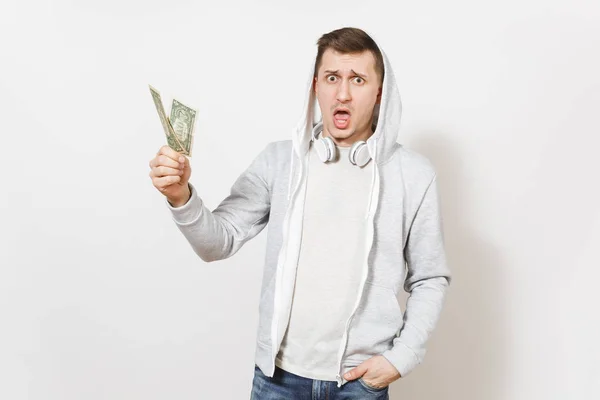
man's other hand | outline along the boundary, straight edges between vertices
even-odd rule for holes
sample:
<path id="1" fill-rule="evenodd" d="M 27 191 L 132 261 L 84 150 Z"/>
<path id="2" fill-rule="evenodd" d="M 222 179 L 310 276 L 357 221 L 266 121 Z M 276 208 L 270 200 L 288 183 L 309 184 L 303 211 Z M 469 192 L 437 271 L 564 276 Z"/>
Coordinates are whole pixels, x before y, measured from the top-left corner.
<path id="1" fill-rule="evenodd" d="M 401 377 L 401 376 L 397 369 L 383 356 L 377 355 L 366 360 L 362 363 L 346 373 L 343 377 L 347 380 L 354 380 L 362 377 L 363 382 L 374 388 L 380 389 L 385 387 Z"/>

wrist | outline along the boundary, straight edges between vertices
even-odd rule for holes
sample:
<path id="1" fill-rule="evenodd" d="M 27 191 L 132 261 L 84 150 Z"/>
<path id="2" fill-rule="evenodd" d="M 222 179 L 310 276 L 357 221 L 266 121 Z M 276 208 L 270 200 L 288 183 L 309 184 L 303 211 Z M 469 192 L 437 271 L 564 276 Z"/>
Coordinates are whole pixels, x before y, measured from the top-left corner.
<path id="1" fill-rule="evenodd" d="M 167 199 L 171 206 L 175 208 L 183 206 L 188 202 L 191 196 L 191 192 L 189 188 L 190 187 L 186 185 L 186 189 L 183 195 L 183 196 L 175 198 L 167 198 Z"/>

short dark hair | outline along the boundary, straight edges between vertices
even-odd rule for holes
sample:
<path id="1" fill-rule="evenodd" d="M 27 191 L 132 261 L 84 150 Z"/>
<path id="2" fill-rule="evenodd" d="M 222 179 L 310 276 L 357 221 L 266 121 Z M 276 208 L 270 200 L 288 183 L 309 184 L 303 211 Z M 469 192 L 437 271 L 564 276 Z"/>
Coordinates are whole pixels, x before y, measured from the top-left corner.
<path id="1" fill-rule="evenodd" d="M 379 75 L 381 84 L 383 82 L 384 72 L 384 63 L 382 54 L 379 48 L 373 39 L 364 31 L 358 28 L 348 27 L 344 27 L 325 34 L 320 37 L 317 42 L 318 50 L 315 62 L 314 73 L 314 77 L 317 77 L 319 68 L 322 60 L 323 55 L 327 49 L 332 49 L 338 52 L 346 54 L 353 53 L 361 53 L 364 51 L 370 51 L 375 59 L 375 70 Z"/>

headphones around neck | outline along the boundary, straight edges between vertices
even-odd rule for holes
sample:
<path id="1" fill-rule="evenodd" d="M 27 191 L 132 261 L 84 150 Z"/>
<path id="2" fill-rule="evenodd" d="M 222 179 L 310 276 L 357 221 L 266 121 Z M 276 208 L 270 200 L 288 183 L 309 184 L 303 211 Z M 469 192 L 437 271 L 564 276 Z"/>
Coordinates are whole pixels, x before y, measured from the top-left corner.
<path id="1" fill-rule="evenodd" d="M 337 147 L 330 137 L 323 137 L 321 127 L 319 123 L 313 130 L 312 140 L 315 145 L 315 149 L 319 157 L 322 162 L 329 162 L 333 160 L 337 157 Z M 370 161 L 371 157 L 369 153 L 366 141 L 356 141 L 351 147 L 348 154 L 349 159 L 352 164 L 362 168 L 364 166 Z"/>

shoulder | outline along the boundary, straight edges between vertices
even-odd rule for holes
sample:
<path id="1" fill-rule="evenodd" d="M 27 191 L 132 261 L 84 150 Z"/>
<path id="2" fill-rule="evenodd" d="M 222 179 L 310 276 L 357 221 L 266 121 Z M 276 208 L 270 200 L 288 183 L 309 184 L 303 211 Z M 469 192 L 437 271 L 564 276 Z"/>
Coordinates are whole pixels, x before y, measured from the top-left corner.
<path id="1" fill-rule="evenodd" d="M 291 150 L 292 141 L 293 140 L 290 139 L 286 140 L 282 140 L 274 141 L 267 143 L 265 147 L 265 151 L 266 151 L 273 154 L 278 154 L 286 151 L 290 152 Z"/>
<path id="2" fill-rule="evenodd" d="M 285 140 L 273 141 L 266 144 L 261 152 L 261 156 L 267 159 L 271 165 L 276 166 L 289 161 L 292 147 L 292 140 Z"/>
<path id="3" fill-rule="evenodd" d="M 412 149 L 410 149 L 401 144 L 398 144 L 394 154 L 389 163 L 394 165 L 393 169 L 401 174 L 402 178 L 408 186 L 416 187 L 426 189 L 429 185 L 436 177 L 436 169 L 431 160 L 423 154 Z"/>

